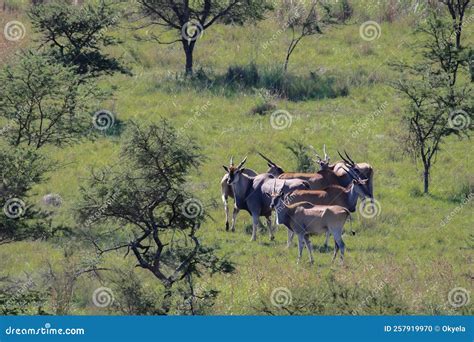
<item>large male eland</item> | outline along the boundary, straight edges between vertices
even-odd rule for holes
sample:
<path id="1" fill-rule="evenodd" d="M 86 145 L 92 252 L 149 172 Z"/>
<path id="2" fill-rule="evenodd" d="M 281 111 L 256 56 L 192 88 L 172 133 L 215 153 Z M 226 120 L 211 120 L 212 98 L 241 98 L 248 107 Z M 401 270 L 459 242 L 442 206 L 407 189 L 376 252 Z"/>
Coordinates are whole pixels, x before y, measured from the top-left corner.
<path id="1" fill-rule="evenodd" d="M 309 186 L 307 182 L 300 180 L 294 180 L 285 182 L 282 180 L 277 180 L 272 174 L 266 173 L 255 176 L 249 176 L 243 173 L 243 166 L 248 158 L 246 156 L 236 167 L 231 165 L 229 167 L 223 166 L 227 173 L 227 184 L 232 186 L 236 208 L 233 215 L 236 215 L 241 210 L 246 210 L 252 217 L 253 222 L 252 227 L 252 241 L 256 240 L 257 229 L 259 222 L 259 217 L 263 216 L 266 218 L 271 241 L 274 239 L 271 217 L 272 209 L 270 208 L 271 200 L 269 195 L 272 185 L 276 181 L 275 185 L 281 193 L 285 194 L 297 190 L 308 189 Z M 235 216 L 232 221 L 232 230 L 235 231 Z"/>

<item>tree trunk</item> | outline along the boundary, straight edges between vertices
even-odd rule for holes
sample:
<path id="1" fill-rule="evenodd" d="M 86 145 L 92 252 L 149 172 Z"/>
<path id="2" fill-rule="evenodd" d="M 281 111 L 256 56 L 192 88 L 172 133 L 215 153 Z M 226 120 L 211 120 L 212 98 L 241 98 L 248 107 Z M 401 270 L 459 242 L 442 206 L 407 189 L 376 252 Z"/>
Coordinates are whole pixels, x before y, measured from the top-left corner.
<path id="1" fill-rule="evenodd" d="M 183 40 L 182 43 L 186 58 L 185 73 L 186 76 L 192 76 L 193 74 L 193 51 L 195 43 L 195 41 L 191 41 Z"/>
<path id="2" fill-rule="evenodd" d="M 424 181 L 424 193 L 427 194 L 429 193 L 429 170 L 430 166 L 428 165 L 424 165 L 424 175 L 423 173 Z"/>
<path id="3" fill-rule="evenodd" d="M 163 284 L 165 288 L 163 299 L 162 309 L 166 316 L 169 312 L 171 308 L 172 294 L 172 284 L 170 283 L 166 283 L 164 284 Z"/>
<path id="4" fill-rule="evenodd" d="M 192 76 L 193 72 L 193 59 L 192 50 L 191 52 L 188 48 L 185 53 L 186 53 L 186 61 L 185 74 L 188 76 Z"/>

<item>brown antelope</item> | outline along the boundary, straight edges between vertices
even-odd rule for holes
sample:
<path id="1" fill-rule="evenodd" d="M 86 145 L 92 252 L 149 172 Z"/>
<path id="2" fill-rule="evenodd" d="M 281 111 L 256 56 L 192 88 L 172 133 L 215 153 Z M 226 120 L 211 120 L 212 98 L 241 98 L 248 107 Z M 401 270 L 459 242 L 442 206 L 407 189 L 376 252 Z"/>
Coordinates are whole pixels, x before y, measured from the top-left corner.
<path id="1" fill-rule="evenodd" d="M 283 224 L 290 230 L 297 234 L 298 238 L 298 262 L 300 261 L 304 243 L 309 253 L 310 264 L 314 264 L 314 260 L 312 252 L 312 246 L 308 236 L 311 234 L 323 234 L 327 232 L 333 235 L 335 243 L 333 262 L 336 257 L 339 250 L 341 251 L 341 260 L 343 263 L 344 257 L 345 245 L 342 238 L 343 228 L 346 221 L 350 214 L 349 210 L 341 206 L 336 205 L 324 206 L 314 205 L 308 202 L 300 202 L 289 205 L 286 205 L 283 199 L 284 194 L 280 191 L 271 193 L 272 200 L 270 206 L 275 209 L 278 224 Z"/>
<path id="2" fill-rule="evenodd" d="M 348 170 L 352 170 L 359 177 L 363 179 L 367 179 L 368 181 L 367 185 L 370 195 L 369 197 L 373 200 L 373 178 L 374 172 L 372 166 L 369 164 L 364 162 L 362 163 L 355 163 L 345 150 L 344 153 L 347 158 L 343 157 L 339 151 L 338 152 L 339 156 L 343 159 L 343 162 L 339 162 L 334 165 L 333 170 L 336 175 L 342 179 L 343 179 L 341 185 L 345 186 L 352 181 L 352 177 L 348 174 Z"/>
<path id="3" fill-rule="evenodd" d="M 324 159 L 322 159 L 316 152 L 317 162 L 320 166 L 320 170 L 330 170 L 334 172 L 339 178 L 340 185 L 346 187 L 352 181 L 352 177 L 348 174 L 348 170 L 352 170 L 358 177 L 368 180 L 367 186 L 370 194 L 369 198 L 373 199 L 373 169 L 371 165 L 367 163 L 355 163 L 345 150 L 344 152 L 347 158 L 343 157 L 339 151 L 338 152 L 339 156 L 344 160 L 338 162 L 334 164 L 329 163 L 330 159 L 326 151 L 326 145 L 324 145 Z"/>
<path id="4" fill-rule="evenodd" d="M 286 195 L 284 199 L 285 204 L 289 205 L 300 202 L 308 202 L 314 205 L 338 205 L 346 208 L 351 212 L 356 211 L 357 201 L 360 196 L 363 199 L 370 198 L 370 192 L 368 188 L 368 180 L 359 177 L 349 169 L 347 171 L 352 178 L 352 182 L 345 188 L 338 185 L 332 185 L 323 190 L 298 190 Z M 293 234 L 289 229 L 288 236 L 287 246 L 290 247 L 293 238 Z M 326 234 L 326 237 L 324 245 L 327 249 L 328 244 L 329 234 Z M 355 235 L 354 230 L 351 234 Z"/>
<path id="5" fill-rule="evenodd" d="M 287 172 L 279 173 L 280 170 L 283 171 L 280 167 L 262 154 L 259 153 L 269 164 L 272 173 L 280 179 L 301 179 L 306 181 L 310 184 L 310 189 L 315 190 L 321 190 L 331 185 L 341 185 L 339 177 L 331 170 L 321 170 L 316 173 L 309 173 Z"/>
<path id="6" fill-rule="evenodd" d="M 228 176 L 227 180 L 227 184 L 232 186 L 236 208 L 233 215 L 235 215 L 241 210 L 247 210 L 253 219 L 252 232 L 252 241 L 256 241 L 256 234 L 260 216 L 266 217 L 271 241 L 274 239 L 273 230 L 271 223 L 271 216 L 270 199 L 268 195 L 271 190 L 271 185 L 276 182 L 275 186 L 279 186 L 280 191 L 284 194 L 300 189 L 309 189 L 308 183 L 304 181 L 296 179 L 291 181 L 284 182 L 275 178 L 272 174 L 266 173 L 253 177 L 245 175 L 242 171 L 242 167 L 246 161 L 247 157 L 236 167 L 232 166 L 227 167 L 223 166 L 226 171 Z M 231 231 L 235 231 L 235 218 L 233 218 Z"/>

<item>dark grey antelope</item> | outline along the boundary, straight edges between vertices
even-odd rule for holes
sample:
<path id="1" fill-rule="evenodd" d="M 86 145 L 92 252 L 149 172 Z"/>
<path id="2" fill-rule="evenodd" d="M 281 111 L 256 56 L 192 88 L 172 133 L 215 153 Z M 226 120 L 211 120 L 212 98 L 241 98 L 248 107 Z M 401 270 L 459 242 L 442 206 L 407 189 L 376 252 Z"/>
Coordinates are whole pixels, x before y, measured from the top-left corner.
<path id="1" fill-rule="evenodd" d="M 226 220 L 225 225 L 227 232 L 229 229 L 229 217 L 228 198 L 234 198 L 234 194 L 231 186 L 227 182 L 228 176 L 227 171 L 222 178 L 220 183 L 221 185 L 221 196 L 224 206 L 225 216 Z M 275 164 L 270 161 L 269 160 L 267 164 L 269 168 L 266 172 L 276 176 L 277 176 L 283 173 L 283 169 L 279 166 Z M 247 168 L 243 168 L 242 173 L 248 176 L 253 177 L 257 176 L 257 172 L 251 169 Z M 238 213 L 238 209 L 236 212 L 235 200 L 234 202 L 232 218 L 232 227 L 231 231 L 235 231 L 234 229 L 235 225 L 235 221 Z M 231 156 L 230 163 L 230 167 L 234 167 L 233 158 Z M 267 158 L 266 157 L 259 153 L 263 158 Z"/>
<path id="2" fill-rule="evenodd" d="M 271 222 L 271 211 L 270 204 L 271 200 L 268 194 L 271 190 L 275 178 L 272 174 L 266 173 L 255 176 L 249 176 L 243 173 L 243 165 L 245 164 L 247 157 L 236 167 L 232 166 L 223 166 L 227 173 L 227 184 L 232 186 L 236 208 L 233 215 L 237 215 L 240 210 L 246 210 L 252 217 L 253 222 L 252 227 L 252 241 L 256 240 L 257 229 L 260 215 L 266 218 L 271 241 L 274 239 L 272 223 Z M 294 180 L 285 182 L 280 180 L 276 180 L 276 187 L 283 193 L 288 193 L 297 190 L 309 188 L 308 182 L 300 180 Z M 235 230 L 235 219 L 233 218 L 231 230 Z"/>
<path id="3" fill-rule="evenodd" d="M 225 228 L 227 232 L 229 229 L 229 218 L 228 199 L 229 197 L 234 199 L 234 194 L 232 188 L 232 186 L 227 183 L 228 178 L 228 174 L 225 173 L 220 183 L 221 185 L 221 197 L 224 205 L 225 215 Z M 236 207 L 235 202 L 233 207 L 232 224 L 232 231 L 234 231 L 236 217 L 237 217 L 238 210 Z M 246 168 L 242 168 L 242 173 L 248 176 L 253 177 L 257 175 L 257 174 L 254 170 Z M 230 159 L 230 167 L 234 167 L 233 158 L 232 156 Z"/>
<path id="4" fill-rule="evenodd" d="M 281 191 L 274 190 L 271 195 L 272 199 L 271 203 L 271 207 L 275 209 L 278 224 L 283 224 L 290 230 L 297 234 L 298 238 L 298 262 L 300 261 L 303 249 L 305 244 L 308 251 L 310 263 L 313 264 L 314 260 L 312 252 L 312 246 L 308 235 L 315 234 L 324 234 L 328 232 L 334 236 L 335 246 L 333 261 L 336 257 L 339 250 L 341 251 L 341 261 L 344 261 L 345 244 L 342 237 L 345 222 L 350 215 L 349 210 L 341 206 L 336 205 L 322 206 L 318 205 L 314 206 L 311 202 L 300 202 L 289 205 L 287 205 L 283 199 L 284 195 Z"/>

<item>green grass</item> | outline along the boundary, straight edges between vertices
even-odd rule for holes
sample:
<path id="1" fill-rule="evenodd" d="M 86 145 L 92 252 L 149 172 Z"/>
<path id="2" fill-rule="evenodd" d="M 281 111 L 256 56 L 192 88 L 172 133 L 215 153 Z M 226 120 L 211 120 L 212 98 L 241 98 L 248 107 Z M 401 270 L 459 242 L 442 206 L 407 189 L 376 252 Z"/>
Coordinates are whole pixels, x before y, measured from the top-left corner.
<path id="1" fill-rule="evenodd" d="M 472 312 L 473 304 L 457 311 L 447 303 L 448 292 L 455 287 L 463 287 L 471 291 L 473 247 L 468 235 L 472 233 L 473 203 L 469 203 L 443 228 L 440 221 L 460 205 L 459 196 L 473 189 L 471 142 L 448 139 L 432 170 L 431 196 L 420 195 L 423 170 L 404 155 L 399 143 L 403 101 L 385 82 L 396 76 L 387 66 L 388 61 L 399 58 L 410 59 L 410 45 L 399 46 L 401 41 L 413 42 L 409 24 L 397 21 L 382 24 L 382 36 L 376 41 L 366 42 L 359 38 L 359 25 L 353 24 L 331 29 L 326 35 L 304 39 L 292 57 L 289 69 L 294 75 L 306 75 L 310 72 L 329 72 L 350 89 L 347 96 L 294 102 L 283 100 L 275 100 L 276 108 L 288 111 L 292 116 L 291 127 L 276 131 L 270 124 L 270 115 L 249 115 L 260 99 L 252 91 L 235 91 L 229 96 L 193 87 L 173 87 L 172 79 L 183 70 L 183 54 L 179 46 L 134 42 L 126 30 L 116 34 L 125 40 L 124 46 L 114 48 L 111 53 L 122 56 L 133 66 L 134 78 L 118 75 L 103 81 L 105 87 L 115 87 L 114 111 L 123 124 L 132 119 L 142 122 L 156 122 L 162 117 L 170 119 L 177 128 L 181 127 L 201 145 L 207 158 L 204 164 L 190 179 L 197 196 L 207 204 L 207 212 L 211 217 L 201 229 L 201 242 L 219 247 L 219 254 L 229 256 L 236 264 L 236 274 L 201 279 L 203 288 L 215 287 L 220 292 L 211 314 L 259 314 L 263 305 L 271 306 L 270 295 L 275 288 L 286 287 L 291 291 L 295 302 L 303 302 L 310 292 L 323 296 L 334 292 L 327 282 L 353 293 L 345 308 L 337 305 L 313 313 L 350 313 L 350 307 L 357 309 L 362 298 L 373 292 L 379 310 L 362 308 L 362 314 L 395 312 L 382 307 L 397 302 L 406 314 L 451 314 Z M 331 265 L 332 253 L 318 253 L 323 237 L 312 237 L 315 248 L 315 266 L 308 265 L 306 250 L 301 264 L 296 264 L 296 248 L 285 249 L 286 229 L 279 226 L 275 242 L 270 242 L 267 234 L 259 234 L 257 242 L 251 242 L 244 229 L 252 221 L 247 213 L 240 212 L 235 233 L 224 232 L 224 215 L 220 200 L 220 180 L 223 174 L 221 165 L 227 163 L 232 154 L 236 160 L 248 155 L 248 166 L 263 173 L 267 165 L 256 153 L 260 151 L 290 171 L 296 166 L 291 154 L 283 145 L 294 137 L 320 150 L 325 143 L 333 160 L 337 159 L 336 149 L 349 151 L 355 160 L 370 162 L 375 170 L 375 196 L 382 206 L 380 216 L 370 220 L 355 214 L 354 226 L 357 236 L 346 236 L 346 266 Z M 239 27 L 212 26 L 198 42 L 195 55 L 196 67 L 217 74 L 225 74 L 229 66 L 254 64 L 269 68 L 284 61 L 285 35 L 271 40 L 278 25 L 269 19 L 257 26 Z M 120 136 L 108 136 L 63 149 L 51 148 L 48 154 L 66 165 L 50 174 L 47 182 L 34 188 L 38 198 L 49 192 L 60 193 L 65 204 L 56 213 L 55 222 L 75 225 L 72 211 L 79 197 L 78 188 L 91 169 L 114 161 L 119 150 Z M 0 246 L 1 274 L 17 276 L 40 269 L 48 261 L 60 265 L 62 250 L 53 242 L 35 241 Z M 97 280 L 85 277 L 76 286 L 72 314 L 110 313 L 93 307 L 90 298 L 93 290 L 100 285 Z M 104 258 L 103 265 L 130 267 L 134 264 L 133 255 L 123 259 L 123 253 L 111 253 Z M 351 132 L 383 104 L 384 110 L 376 119 L 369 121 L 354 139 Z M 156 280 L 144 270 L 135 269 L 145 285 L 159 287 Z M 377 289 L 381 282 L 387 283 L 389 300 Z M 92 256 L 94 250 L 89 246 L 83 249 Z M 105 109 L 112 109 L 110 101 L 104 104 Z"/>

